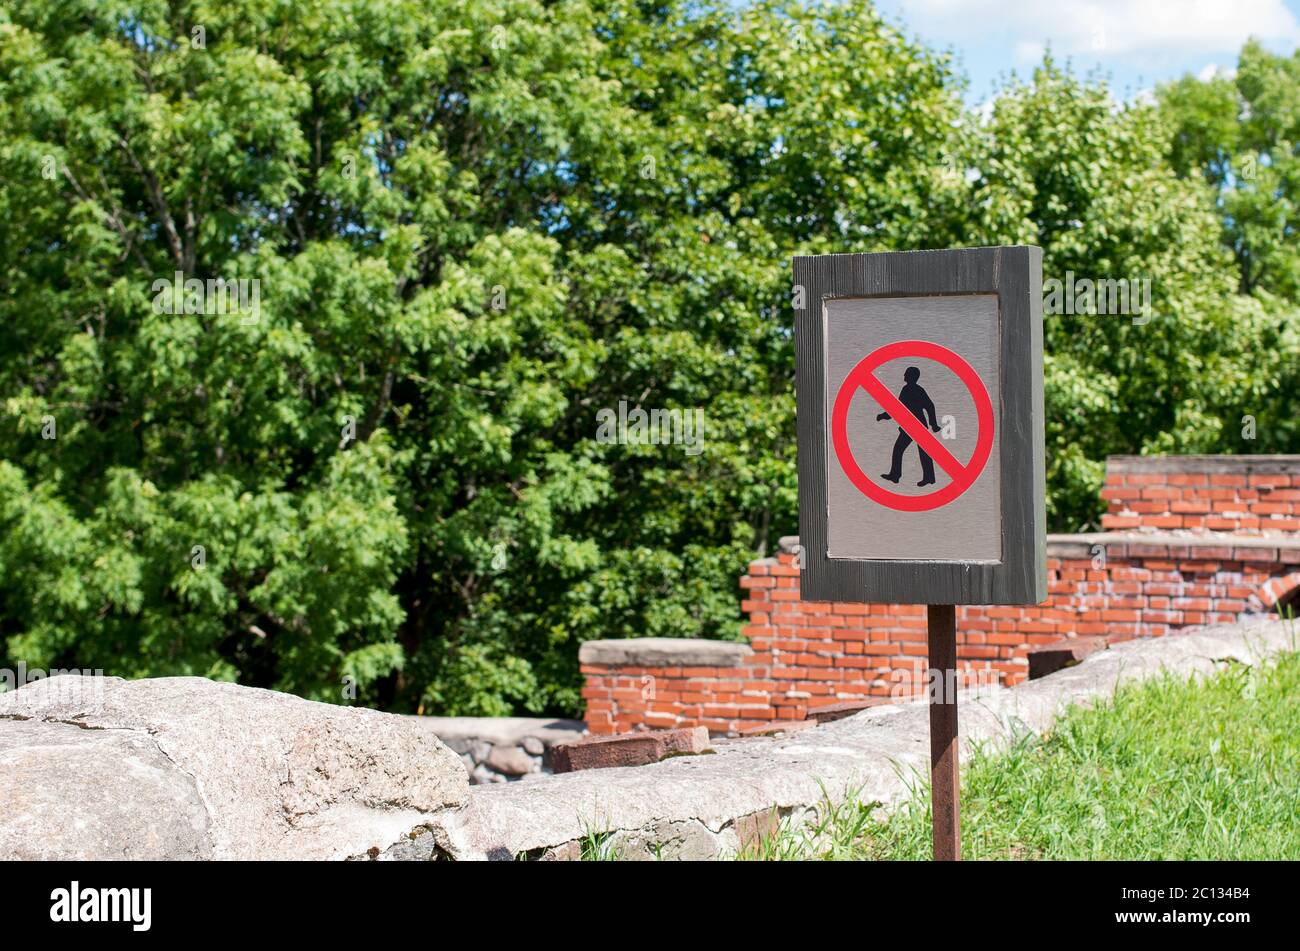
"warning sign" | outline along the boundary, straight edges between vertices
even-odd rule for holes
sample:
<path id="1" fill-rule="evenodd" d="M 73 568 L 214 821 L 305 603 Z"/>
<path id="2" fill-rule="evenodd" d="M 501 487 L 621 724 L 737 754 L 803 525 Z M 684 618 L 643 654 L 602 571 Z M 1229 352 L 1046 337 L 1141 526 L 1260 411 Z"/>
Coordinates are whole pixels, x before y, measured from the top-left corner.
<path id="1" fill-rule="evenodd" d="M 1042 329 L 1042 253 L 1037 247 L 999 247 L 798 256 L 793 261 L 799 494 L 800 595 L 806 600 L 931 605 L 1040 603 L 1047 597 Z"/>
<path id="2" fill-rule="evenodd" d="M 949 296 L 827 300 L 824 321 L 827 446 L 828 555 L 833 558 L 997 562 L 1002 556 L 998 435 L 992 395 L 998 393 L 998 307 L 996 295 L 955 295 Z"/>
<path id="3" fill-rule="evenodd" d="M 800 595 L 804 600 L 926 605 L 926 652 L 932 677 L 955 680 L 958 667 L 956 604 L 1039 604 L 1047 598 L 1042 330 L 1042 252 L 1038 247 L 1020 246 L 795 257 L 794 263 L 797 424 L 799 453 Z M 929 695 L 931 802 L 935 859 L 960 858 L 960 830 L 957 698 L 954 690 Z"/>
<path id="4" fill-rule="evenodd" d="M 861 360 L 841 386 L 832 411 L 832 444 L 843 472 L 868 497 L 889 508 L 901 511 L 925 511 L 946 505 L 966 491 L 980 475 L 992 449 L 995 422 L 992 405 L 982 380 L 970 364 L 951 350 L 930 341 L 911 340 L 885 345 Z M 904 385 L 896 398 L 876 375 L 877 368 L 893 359 L 929 359 L 952 371 L 966 386 L 976 409 L 976 443 L 973 456 L 965 463 L 959 462 L 935 434 L 944 432 L 938 422 L 934 403 L 921 382 L 920 368 L 910 365 L 904 374 Z M 848 437 L 848 413 L 853 400 L 861 390 L 883 409 L 876 420 L 896 420 L 899 429 L 890 458 L 890 470 L 879 478 L 898 485 L 902 477 L 902 460 L 910 445 L 916 444 L 922 477 L 917 487 L 938 486 L 928 494 L 912 496 L 882 488 L 864 473 L 853 456 Z M 935 461 L 951 479 L 946 485 L 939 486 L 934 473 Z"/>

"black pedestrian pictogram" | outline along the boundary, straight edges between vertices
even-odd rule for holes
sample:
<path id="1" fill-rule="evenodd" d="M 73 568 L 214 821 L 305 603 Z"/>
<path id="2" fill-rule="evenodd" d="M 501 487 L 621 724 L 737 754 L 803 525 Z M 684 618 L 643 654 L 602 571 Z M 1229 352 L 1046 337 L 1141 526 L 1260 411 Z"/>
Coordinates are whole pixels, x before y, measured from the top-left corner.
<path id="1" fill-rule="evenodd" d="M 934 433 L 940 431 L 933 402 L 924 388 L 919 385 L 920 369 L 912 365 L 906 369 L 904 376 L 905 383 L 898 395 L 899 400 L 924 426 L 928 425 Z M 908 447 L 915 441 L 900 425 L 893 449 L 890 472 L 880 477 L 897 485 L 901 481 L 903 456 Z M 921 487 L 936 483 L 932 458 L 919 444 L 917 448 L 922 468 L 922 480 L 916 484 Z M 878 422 L 891 419 L 889 412 L 881 412 L 877 417 Z"/>

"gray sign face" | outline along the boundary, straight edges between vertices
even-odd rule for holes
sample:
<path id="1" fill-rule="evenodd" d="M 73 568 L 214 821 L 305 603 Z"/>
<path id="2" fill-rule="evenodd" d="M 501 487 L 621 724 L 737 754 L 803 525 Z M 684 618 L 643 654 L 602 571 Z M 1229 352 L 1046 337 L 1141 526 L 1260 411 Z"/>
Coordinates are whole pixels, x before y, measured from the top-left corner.
<path id="1" fill-rule="evenodd" d="M 794 262 L 796 379 L 802 598 L 806 600 L 922 604 L 1037 604 L 1046 599 L 1044 433 L 1042 384 L 1041 251 L 1033 246 L 797 257 Z"/>
<path id="2" fill-rule="evenodd" d="M 1000 463 L 995 417 L 979 415 L 999 391 L 998 367 L 999 317 L 997 295 L 956 295 L 928 297 L 833 299 L 824 302 L 825 417 L 834 427 L 836 401 L 844 400 L 846 425 L 840 437 L 827 439 L 827 556 L 846 559 L 943 560 L 995 563 L 1002 560 Z M 867 387 L 882 386 L 909 410 L 900 421 L 890 414 Z M 931 440 L 947 452 L 926 451 L 921 443 Z"/>

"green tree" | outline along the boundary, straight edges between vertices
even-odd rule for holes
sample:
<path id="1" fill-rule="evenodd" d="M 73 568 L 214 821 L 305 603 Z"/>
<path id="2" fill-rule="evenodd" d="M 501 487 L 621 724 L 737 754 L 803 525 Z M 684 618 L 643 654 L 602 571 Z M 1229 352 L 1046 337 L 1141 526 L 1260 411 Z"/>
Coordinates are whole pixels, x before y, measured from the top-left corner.
<path id="1" fill-rule="evenodd" d="M 1182 176 L 1201 177 L 1214 189 L 1224 226 L 1224 240 L 1236 257 L 1241 292 L 1249 294 L 1262 289 L 1293 302 L 1300 300 L 1300 253 L 1296 240 L 1300 217 L 1300 50 L 1288 57 L 1275 55 L 1252 40 L 1242 49 L 1237 70 L 1231 77 L 1220 74 L 1204 80 L 1189 76 L 1160 87 L 1157 94 L 1163 113 L 1169 120 L 1173 163 Z"/>
<path id="2" fill-rule="evenodd" d="M 987 122 L 972 118 L 961 135 L 970 191 L 955 209 L 956 231 L 977 244 L 1030 243 L 1044 248 L 1044 281 L 1128 280 L 1131 304 L 1149 281 L 1150 310 L 1126 315 L 1085 312 L 1044 314 L 1045 388 L 1050 526 L 1073 532 L 1095 526 L 1103 505 L 1098 498 L 1107 454 L 1241 451 L 1239 419 L 1278 386 L 1282 339 L 1260 302 L 1237 295 L 1231 260 L 1220 241 L 1221 227 L 1209 186 L 1178 175 L 1172 163 L 1168 121 L 1152 103 L 1117 104 L 1102 80 L 1081 78 L 1057 65 L 1049 54 L 1027 82 L 1012 80 L 997 96 Z"/>
<path id="3" fill-rule="evenodd" d="M 1088 320 L 1049 323 L 1048 401 L 1054 525 L 1073 528 L 1089 520 L 1104 453 L 1222 447 L 1224 408 L 1265 390 L 1279 355 L 1259 333 L 1262 305 L 1236 288 L 1209 184 L 1177 175 L 1168 133 L 1150 107 L 1116 109 L 1102 88 L 1045 65 L 1029 84 L 1009 88 L 987 124 L 965 112 L 950 61 L 901 35 L 866 2 L 642 3 L 625 0 L 301 0 L 0 2 L 0 633 L 9 665 L 101 666 L 114 675 L 204 674 L 338 702 L 355 685 L 360 703 L 444 713 L 573 712 L 580 707 L 577 645 L 600 636 L 738 636 L 738 573 L 797 525 L 790 255 L 1031 241 L 1045 245 L 1049 270 L 1152 278 L 1158 316 L 1146 326 Z M 625 407 L 703 412 L 703 446 L 608 443 L 597 438 L 600 413 Z M 183 280 L 257 280 L 257 309 L 215 306 L 207 295 L 166 307 L 177 272 Z"/>
<path id="4" fill-rule="evenodd" d="M 788 257 L 797 247 L 891 246 L 917 228 L 930 168 L 960 104 L 943 60 L 903 40 L 864 4 L 815 8 L 769 3 L 737 14 L 727 6 L 498 2 L 5 3 L 0 9 L 0 204 L 6 460 L 0 467 L 2 626 L 9 657 L 38 665 L 98 664 L 117 674 L 200 673 L 336 700 L 349 677 L 366 703 L 454 712 L 576 709 L 576 648 L 582 639 L 643 634 L 736 636 L 738 569 L 796 521 Z M 705 410 L 704 450 L 597 442 L 596 413 L 619 405 Z M 216 313 L 159 313 L 155 281 L 190 277 L 259 280 L 259 319 Z"/>
<path id="5" fill-rule="evenodd" d="M 1251 401 L 1245 411 L 1255 418 L 1255 439 L 1225 441 L 1226 451 L 1295 452 L 1300 449 L 1300 429 L 1295 394 L 1300 391 L 1300 362 L 1294 358 L 1300 347 L 1300 245 L 1296 242 L 1300 221 L 1300 51 L 1288 56 L 1274 55 L 1252 40 L 1242 49 L 1237 70 L 1231 76 L 1217 75 L 1204 80 L 1189 76 L 1158 88 L 1158 100 L 1169 129 L 1172 162 L 1182 176 L 1204 180 L 1213 191 L 1221 224 L 1221 239 L 1233 256 L 1238 289 L 1268 313 L 1268 325 L 1255 340 L 1257 348 L 1274 351 L 1280 359 L 1275 381 L 1264 396 Z"/>

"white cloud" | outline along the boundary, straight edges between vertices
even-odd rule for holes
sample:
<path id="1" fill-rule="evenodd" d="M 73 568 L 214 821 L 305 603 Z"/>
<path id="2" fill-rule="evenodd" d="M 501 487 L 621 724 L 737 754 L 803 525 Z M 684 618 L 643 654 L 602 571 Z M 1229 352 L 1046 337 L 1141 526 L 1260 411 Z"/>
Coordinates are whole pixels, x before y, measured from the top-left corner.
<path id="1" fill-rule="evenodd" d="M 1150 57 L 1201 55 L 1225 52 L 1235 54 L 1250 36 L 1266 41 L 1300 42 L 1300 22 L 1281 0 L 1036 0 L 901 0 L 899 7 L 908 25 L 942 41 L 964 46 L 971 42 L 1003 36 L 1022 64 L 1038 59 L 1045 44 L 1061 54 L 1138 62 Z"/>
<path id="2" fill-rule="evenodd" d="M 1046 49 L 1045 44 L 1037 40 L 1021 40 L 1016 42 L 1015 49 L 1015 55 L 1017 60 L 1023 63 L 1036 63 L 1042 60 Z"/>
<path id="3" fill-rule="evenodd" d="M 1236 75 L 1236 69 L 1232 67 L 1223 67 L 1216 63 L 1210 62 L 1197 73 L 1197 77 L 1201 82 L 1206 82 L 1217 77 L 1228 79 L 1233 79 Z"/>

